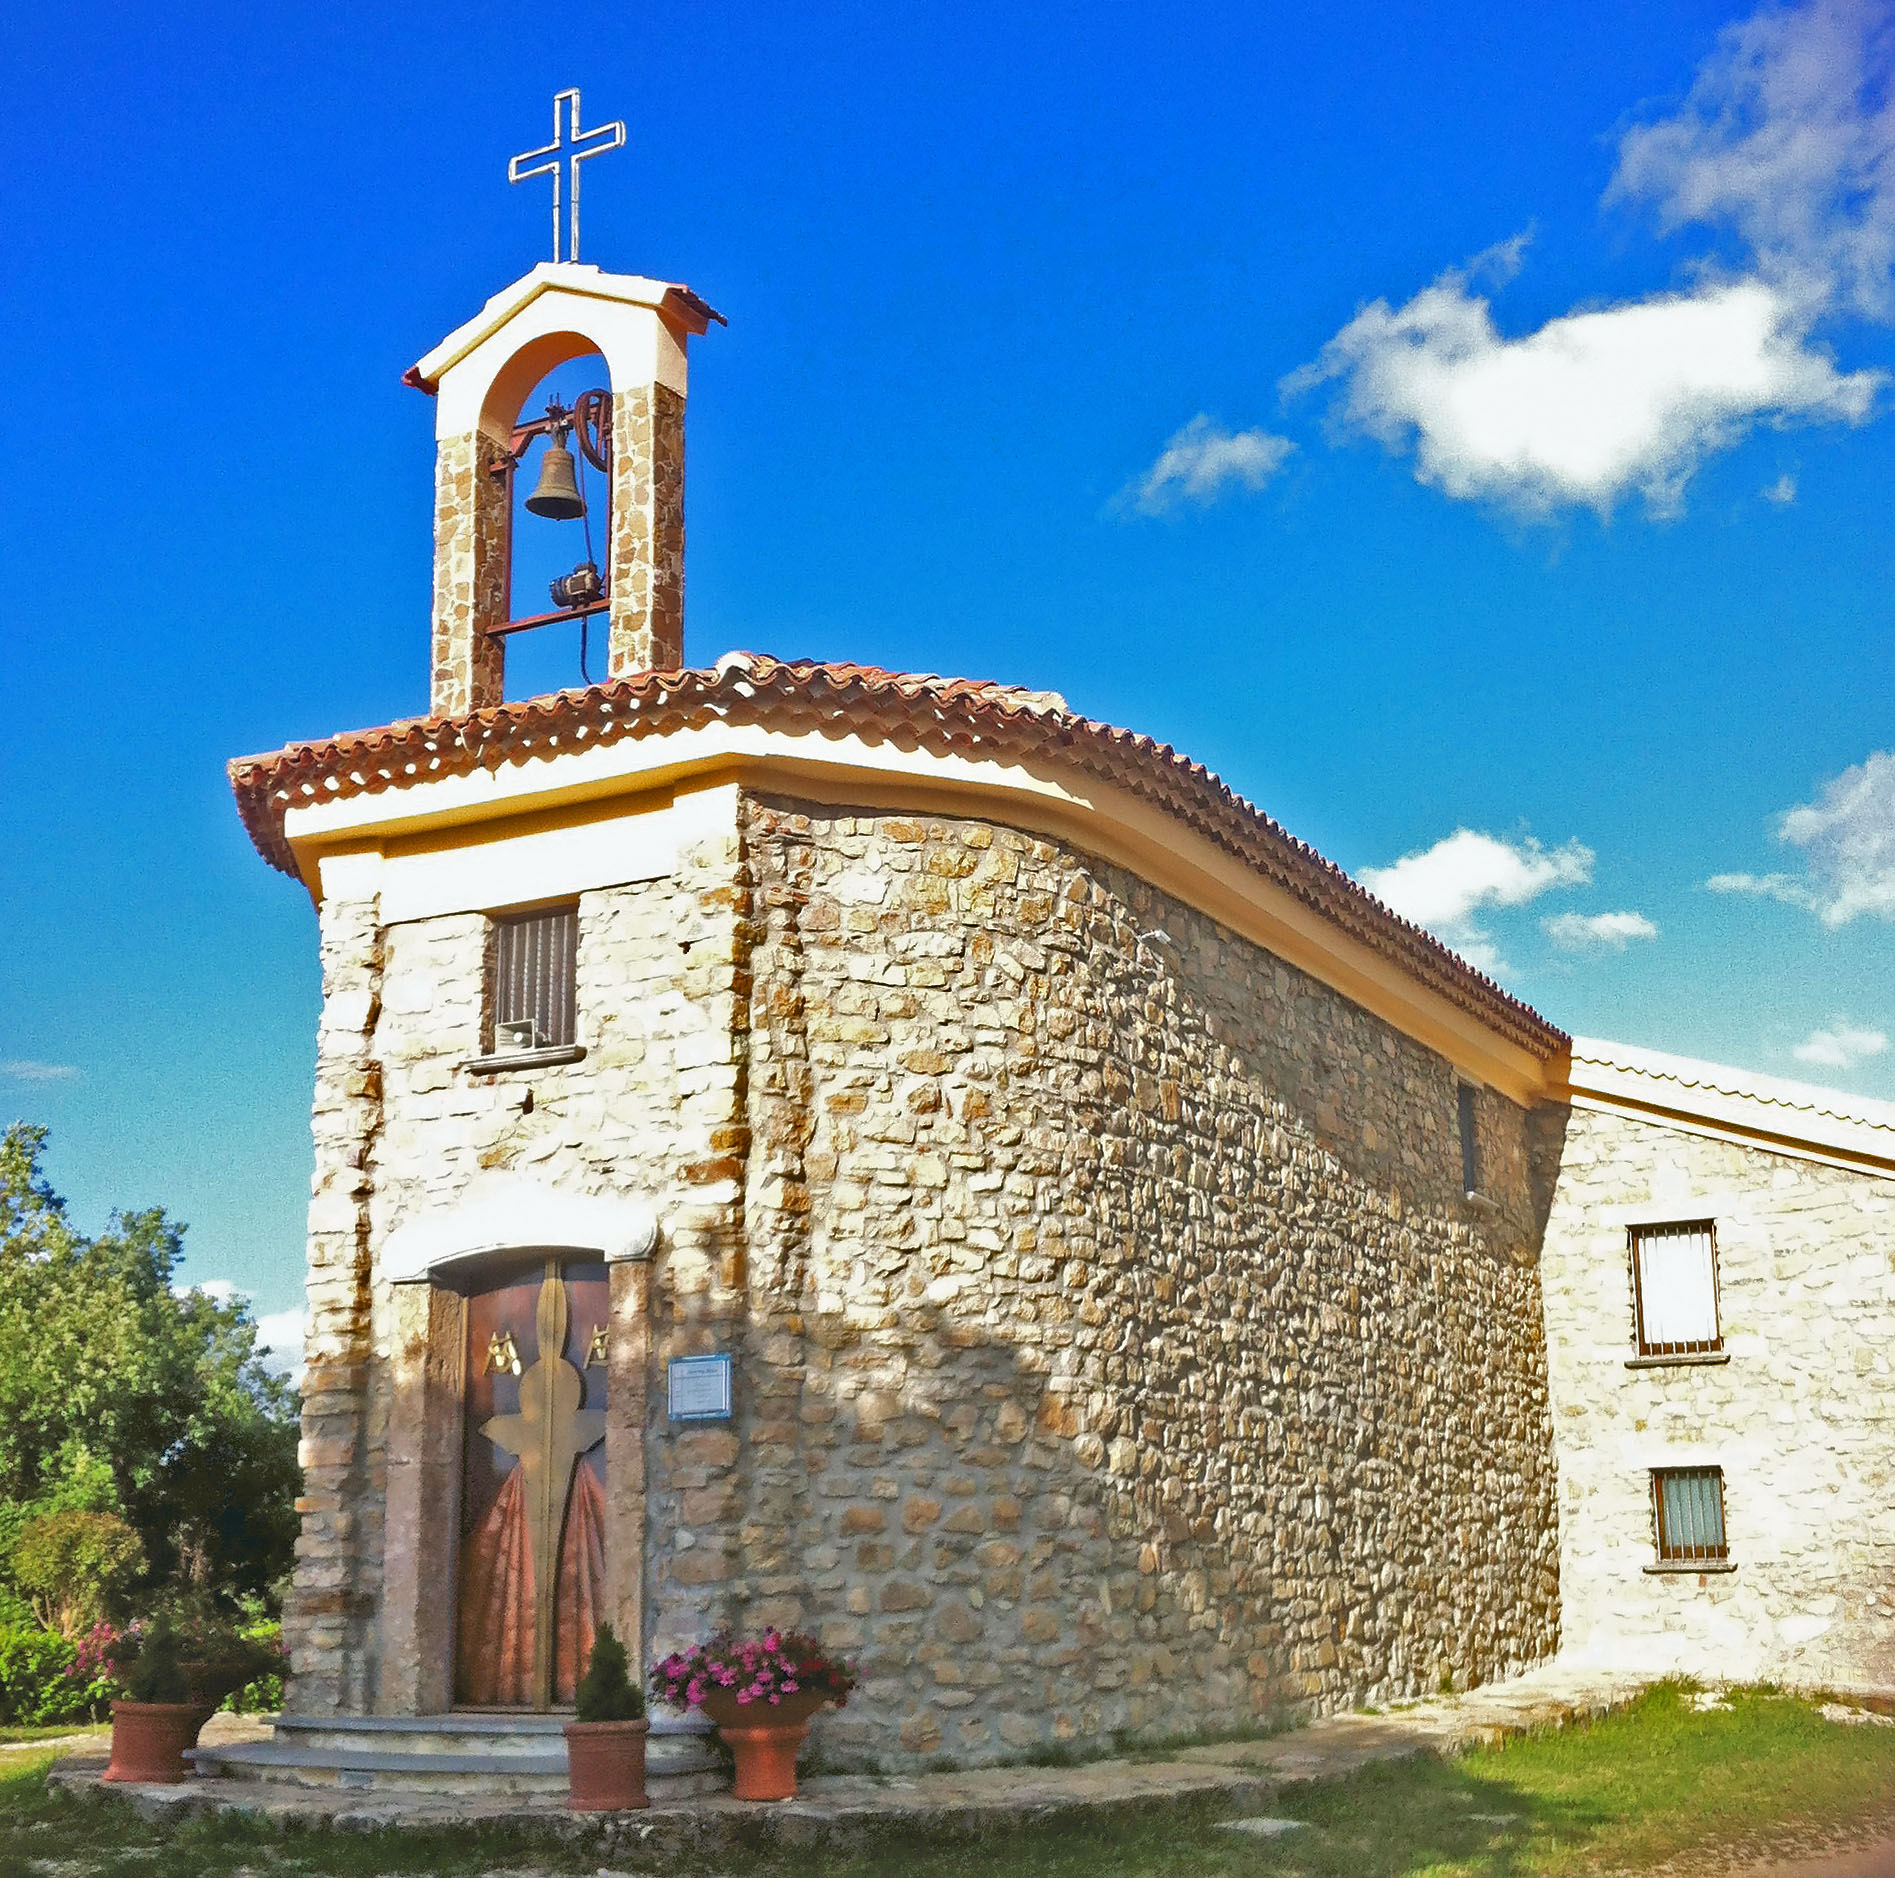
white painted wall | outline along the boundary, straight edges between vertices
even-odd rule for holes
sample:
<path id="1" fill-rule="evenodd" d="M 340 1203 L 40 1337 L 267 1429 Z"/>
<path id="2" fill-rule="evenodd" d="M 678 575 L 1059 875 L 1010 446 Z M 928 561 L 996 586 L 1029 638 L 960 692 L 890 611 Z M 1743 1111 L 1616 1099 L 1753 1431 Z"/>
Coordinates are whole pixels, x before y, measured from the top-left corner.
<path id="1" fill-rule="evenodd" d="M 1895 1687 L 1895 1181 L 1602 1110 L 1575 1108 L 1566 1136 L 1542 1260 L 1550 1378 L 1559 1464 L 1564 1652 L 1598 1665 L 1814 1684 Z M 1703 1217 L 1715 1219 L 1726 1364 L 1628 1369 L 1636 1350 L 1627 1227 Z M 1656 1575 L 1649 1485 L 1652 1467 L 1721 1465 L 1732 1572 Z"/>

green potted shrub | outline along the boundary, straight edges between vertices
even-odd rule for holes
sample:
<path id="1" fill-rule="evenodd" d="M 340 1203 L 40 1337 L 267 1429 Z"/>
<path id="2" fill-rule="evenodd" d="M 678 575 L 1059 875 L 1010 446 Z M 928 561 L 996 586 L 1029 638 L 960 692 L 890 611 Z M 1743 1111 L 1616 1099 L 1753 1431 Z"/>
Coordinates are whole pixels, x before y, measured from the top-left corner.
<path id="1" fill-rule="evenodd" d="M 191 1774 L 183 1756 L 194 1744 L 212 1708 L 192 1699 L 179 1632 L 166 1612 L 136 1639 L 136 1652 L 120 1659 L 127 1695 L 112 1704 L 111 1756 L 103 1779 L 109 1782 L 178 1784 Z"/>
<path id="2" fill-rule="evenodd" d="M 175 1595 L 164 1608 L 178 1635 L 181 1661 L 190 1699 L 214 1712 L 239 1690 L 282 1669 L 280 1646 L 250 1635 L 243 1620 L 202 1594 Z"/>
<path id="3" fill-rule="evenodd" d="M 608 1622 L 599 1624 L 586 1669 L 575 1694 L 576 1719 L 564 1726 L 569 1766 L 569 1807 L 589 1812 L 643 1808 L 649 1804 L 645 1788 L 647 1738 L 649 1730 L 642 1690 L 631 1678 L 627 1651 Z"/>

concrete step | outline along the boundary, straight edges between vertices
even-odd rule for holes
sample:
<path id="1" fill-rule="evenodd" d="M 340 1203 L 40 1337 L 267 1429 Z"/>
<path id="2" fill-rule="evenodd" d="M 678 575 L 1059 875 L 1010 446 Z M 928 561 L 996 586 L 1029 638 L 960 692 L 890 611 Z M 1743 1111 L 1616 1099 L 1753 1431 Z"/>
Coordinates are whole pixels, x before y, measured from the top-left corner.
<path id="1" fill-rule="evenodd" d="M 463 1711 L 431 1716 L 277 1716 L 274 1725 L 275 1739 L 315 1747 L 411 1753 L 463 1754 L 469 1751 L 523 1753 L 554 1751 L 563 1756 L 566 1715 L 508 1711 Z M 649 1717 L 648 1765 L 670 1755 L 689 1756 L 708 1749 L 715 1732 L 712 1724 L 700 1715 L 674 1716 L 666 1714 Z"/>
<path id="2" fill-rule="evenodd" d="M 427 1717 L 281 1717 L 272 1739 L 198 1748 L 190 1755 L 200 1775 L 212 1778 L 341 1789 L 423 1794 L 562 1795 L 567 1787 L 567 1763 L 561 1716 L 467 1713 Z M 681 1799 L 722 1790 L 729 1783 L 724 1761 L 712 1743 L 710 1725 L 699 1718 L 654 1717 L 647 1743 L 647 1788 L 653 1800 Z"/>

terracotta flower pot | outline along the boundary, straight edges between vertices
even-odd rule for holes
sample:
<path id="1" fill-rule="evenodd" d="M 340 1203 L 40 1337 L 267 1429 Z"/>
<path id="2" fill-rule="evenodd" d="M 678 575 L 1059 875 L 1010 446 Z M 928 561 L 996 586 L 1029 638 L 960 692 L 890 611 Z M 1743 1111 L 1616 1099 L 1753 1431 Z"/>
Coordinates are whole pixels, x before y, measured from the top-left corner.
<path id="1" fill-rule="evenodd" d="M 573 1722 L 564 1725 L 569 1767 L 569 1807 L 575 1811 L 593 1812 L 637 1809 L 649 1806 L 645 1785 L 648 1720 Z"/>
<path id="2" fill-rule="evenodd" d="M 731 1749 L 735 1760 L 734 1798 L 756 1801 L 777 1801 L 793 1798 L 796 1791 L 796 1758 L 809 1732 L 810 1719 L 826 1704 L 826 1695 L 800 1691 L 773 1705 L 762 1701 L 742 1705 L 727 1690 L 710 1693 L 700 1706 L 717 1725 L 720 1736 Z"/>
<path id="3" fill-rule="evenodd" d="M 177 1784 L 191 1777 L 192 1771 L 182 1757 L 194 1745 L 212 1710 L 196 1703 L 139 1703 L 123 1700 L 112 1703 L 113 1722 L 110 1759 L 102 1778 L 109 1782 Z"/>

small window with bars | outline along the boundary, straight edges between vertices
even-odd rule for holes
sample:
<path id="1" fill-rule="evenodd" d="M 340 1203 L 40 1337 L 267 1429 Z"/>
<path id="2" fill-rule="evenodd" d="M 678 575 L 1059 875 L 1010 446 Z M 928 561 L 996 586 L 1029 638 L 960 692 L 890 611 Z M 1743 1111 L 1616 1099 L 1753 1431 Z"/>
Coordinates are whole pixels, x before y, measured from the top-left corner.
<path id="1" fill-rule="evenodd" d="M 1721 1350 L 1713 1221 L 1701 1221 L 1631 1227 L 1630 1246 L 1639 1355 L 1654 1357 L 1706 1354 Z"/>
<path id="2" fill-rule="evenodd" d="M 1714 1563 L 1728 1560 L 1721 1468 L 1692 1468 L 1653 1470 L 1652 1477 L 1658 1560 L 1662 1563 Z"/>
<path id="3" fill-rule="evenodd" d="M 577 909 L 567 907 L 496 917 L 492 923 L 490 1002 L 493 1053 L 502 1054 L 571 1046 L 576 1038 L 575 984 Z"/>

